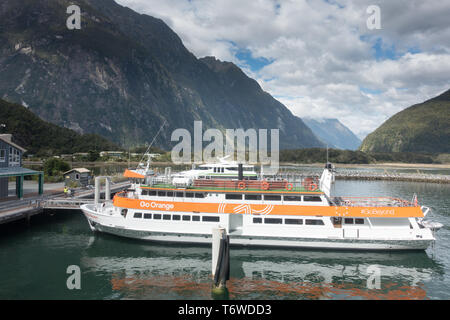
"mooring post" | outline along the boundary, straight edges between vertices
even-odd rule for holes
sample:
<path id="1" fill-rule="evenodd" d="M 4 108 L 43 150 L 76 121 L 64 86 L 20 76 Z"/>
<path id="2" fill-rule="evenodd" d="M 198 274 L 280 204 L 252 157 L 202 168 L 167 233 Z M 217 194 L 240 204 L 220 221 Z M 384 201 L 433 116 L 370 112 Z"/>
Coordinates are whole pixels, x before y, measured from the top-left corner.
<path id="1" fill-rule="evenodd" d="M 105 180 L 105 200 L 107 201 L 111 200 L 111 194 L 110 183 L 110 179 L 108 176 Z"/>
<path id="2" fill-rule="evenodd" d="M 229 237 L 226 232 L 226 228 L 217 228 L 212 230 L 212 272 L 213 280 L 212 297 L 215 299 L 228 299 L 228 291 L 226 287 L 226 281 L 229 280 Z"/>
<path id="3" fill-rule="evenodd" d="M 95 207 L 97 207 L 99 203 L 100 199 L 100 177 L 96 177 L 95 180 L 95 196 L 94 201 Z"/>

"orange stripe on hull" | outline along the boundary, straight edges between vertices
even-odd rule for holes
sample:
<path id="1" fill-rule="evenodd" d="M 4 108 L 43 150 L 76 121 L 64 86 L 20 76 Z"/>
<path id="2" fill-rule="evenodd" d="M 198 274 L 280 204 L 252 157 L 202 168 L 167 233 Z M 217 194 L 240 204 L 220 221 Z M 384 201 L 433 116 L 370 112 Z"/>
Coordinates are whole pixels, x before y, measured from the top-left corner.
<path id="1" fill-rule="evenodd" d="M 145 210 L 186 212 L 187 213 L 218 213 L 241 214 L 278 215 L 307 216 L 324 216 L 347 217 L 373 217 L 396 218 L 423 217 L 423 213 L 420 207 L 354 207 L 332 206 L 309 206 L 287 205 L 265 204 L 253 204 L 213 203 L 173 202 L 133 199 L 116 196 L 114 199 L 114 206 L 124 208 Z"/>

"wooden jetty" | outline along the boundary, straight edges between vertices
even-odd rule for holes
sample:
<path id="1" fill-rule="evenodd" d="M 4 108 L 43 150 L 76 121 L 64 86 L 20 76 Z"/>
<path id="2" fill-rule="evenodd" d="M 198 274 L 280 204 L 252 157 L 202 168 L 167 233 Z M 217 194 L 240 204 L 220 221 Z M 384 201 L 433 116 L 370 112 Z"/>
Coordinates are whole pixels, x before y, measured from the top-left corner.
<path id="1" fill-rule="evenodd" d="M 95 200 L 91 198 L 95 195 L 96 191 L 95 189 L 90 189 L 84 190 L 82 189 L 77 191 L 73 197 L 67 197 L 62 194 L 57 194 L 43 197 L 43 196 L 22 200 L 13 200 L 2 203 L 0 203 L 0 224 L 3 224 L 22 219 L 26 219 L 28 220 L 33 216 L 42 213 L 45 209 L 66 210 L 78 210 L 82 204 L 94 203 Z M 113 184 L 109 188 L 109 192 L 113 194 L 123 190 L 129 188 L 131 184 L 129 181 Z M 98 189 L 98 193 L 105 193 L 106 187 L 104 191 Z M 110 197 L 105 196 L 108 200 Z"/>

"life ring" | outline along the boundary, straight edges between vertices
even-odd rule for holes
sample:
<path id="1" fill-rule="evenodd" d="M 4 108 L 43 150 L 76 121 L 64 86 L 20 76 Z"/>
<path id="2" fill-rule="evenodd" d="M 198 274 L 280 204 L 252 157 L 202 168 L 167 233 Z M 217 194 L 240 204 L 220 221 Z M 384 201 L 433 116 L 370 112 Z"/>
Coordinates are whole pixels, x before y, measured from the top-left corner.
<path id="1" fill-rule="evenodd" d="M 312 191 L 316 191 L 318 188 L 317 184 L 313 183 L 312 182 L 309 186 L 309 190 Z"/>
<path id="2" fill-rule="evenodd" d="M 285 186 L 286 190 L 291 191 L 293 190 L 293 184 L 291 183 L 286 183 L 286 188 Z"/>
<path id="3" fill-rule="evenodd" d="M 262 189 L 264 190 L 268 190 L 270 186 L 268 182 L 267 181 L 263 181 L 261 185 Z"/>
<path id="4" fill-rule="evenodd" d="M 238 184 L 238 188 L 241 190 L 245 189 L 246 187 L 246 185 L 244 181 L 240 181 Z"/>

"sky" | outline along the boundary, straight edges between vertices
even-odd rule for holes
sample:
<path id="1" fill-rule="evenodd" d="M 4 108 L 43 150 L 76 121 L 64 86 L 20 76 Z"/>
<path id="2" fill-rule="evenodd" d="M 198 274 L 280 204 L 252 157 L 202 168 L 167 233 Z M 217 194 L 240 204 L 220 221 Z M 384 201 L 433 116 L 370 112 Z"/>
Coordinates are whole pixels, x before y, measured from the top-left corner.
<path id="1" fill-rule="evenodd" d="M 179 35 L 187 49 L 198 57 L 213 56 L 220 60 L 233 62 L 243 69 L 246 74 L 258 81 L 262 88 L 281 102 L 294 114 L 300 117 L 319 118 L 337 118 L 360 138 L 364 138 L 391 116 L 407 107 L 424 101 L 450 89 L 450 1 L 434 0 L 358 0 L 166 0 L 115 0 L 120 4 L 141 13 L 160 18 Z M 379 8 L 379 20 L 374 20 L 376 13 L 369 7 L 374 5 Z"/>

